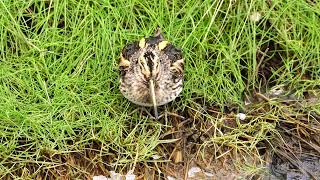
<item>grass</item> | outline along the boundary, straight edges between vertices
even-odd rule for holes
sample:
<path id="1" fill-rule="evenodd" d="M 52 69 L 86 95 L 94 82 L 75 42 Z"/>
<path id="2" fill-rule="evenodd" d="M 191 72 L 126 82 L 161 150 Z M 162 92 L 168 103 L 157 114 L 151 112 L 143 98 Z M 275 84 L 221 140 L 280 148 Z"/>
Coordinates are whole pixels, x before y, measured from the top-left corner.
<path id="1" fill-rule="evenodd" d="M 58 177 L 59 172 L 73 178 L 93 175 L 107 171 L 95 167 L 103 167 L 109 170 L 125 171 L 140 163 L 152 162 L 152 155 L 157 154 L 162 144 L 171 143 L 175 140 L 165 139 L 162 135 L 174 126 L 174 120 L 170 118 L 158 122 L 136 113 L 130 114 L 137 107 L 126 100 L 119 92 L 117 64 L 122 47 L 127 43 L 153 34 L 157 27 L 161 28 L 166 38 L 183 50 L 186 61 L 185 83 L 182 98 L 166 106 L 166 110 L 189 117 L 201 125 L 210 122 L 216 129 L 200 147 L 205 148 L 214 147 L 220 151 L 225 146 L 241 151 L 251 150 L 256 151 L 256 145 L 260 142 L 274 138 L 269 132 L 277 132 L 276 125 L 283 118 L 275 108 L 270 108 L 263 114 L 251 113 L 251 122 L 243 124 L 237 121 L 238 125 L 228 132 L 224 132 L 224 111 L 233 107 L 250 112 L 257 112 L 263 105 L 246 108 L 243 97 L 254 97 L 254 92 L 267 92 L 273 85 L 283 85 L 296 96 L 303 99 L 307 92 L 318 93 L 320 84 L 320 27 L 320 5 L 305 0 L 289 1 L 282 0 L 262 1 L 195 1 L 191 0 L 153 1 L 128 0 L 108 1 L 97 0 L 85 1 L 64 0 L 54 1 L 0 1 L 0 162 L 0 177 L 31 178 L 48 175 Z M 309 112 L 320 112 L 319 102 L 306 106 Z M 252 21 L 249 16 L 258 11 L 263 18 L 257 22 Z M 218 115 L 208 113 L 213 107 L 217 107 Z M 77 153 L 84 159 L 80 162 L 73 160 Z M 240 138 L 251 135 L 246 141 Z M 81 167 L 80 163 L 87 164 L 87 168 Z M 269 102 L 271 107 L 277 102 Z M 71 169 L 62 169 L 65 165 Z"/>

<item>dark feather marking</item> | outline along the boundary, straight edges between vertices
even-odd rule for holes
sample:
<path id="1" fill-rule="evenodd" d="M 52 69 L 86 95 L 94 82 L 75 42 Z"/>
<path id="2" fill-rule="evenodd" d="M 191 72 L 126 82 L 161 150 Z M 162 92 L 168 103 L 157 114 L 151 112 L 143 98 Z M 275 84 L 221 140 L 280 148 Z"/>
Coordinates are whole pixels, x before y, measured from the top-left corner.
<path id="1" fill-rule="evenodd" d="M 158 44 L 165 39 L 161 36 L 156 36 L 154 37 L 150 37 L 146 39 L 146 43 L 147 43 L 151 46 L 153 47 Z"/>
<path id="2" fill-rule="evenodd" d="M 164 50 L 165 53 L 171 61 L 173 63 L 180 59 L 182 59 L 182 51 L 171 44 L 168 44 Z"/>
<path id="3" fill-rule="evenodd" d="M 155 56 L 152 52 L 147 51 L 144 55 L 144 57 L 147 61 L 147 64 L 150 70 L 150 73 L 152 73 L 153 67 L 154 65 L 153 60 Z"/>
<path id="4" fill-rule="evenodd" d="M 178 82 L 183 76 L 182 74 L 176 71 L 172 73 L 172 78 L 174 82 Z"/>
<path id="5" fill-rule="evenodd" d="M 177 91 L 177 89 L 182 87 L 182 83 L 179 83 L 177 86 L 170 88 L 175 91 L 176 89 Z"/>
<path id="6" fill-rule="evenodd" d="M 130 59 L 131 56 L 139 50 L 139 46 L 138 42 L 132 42 L 134 43 L 130 43 L 123 48 L 122 53 L 123 57 L 126 59 Z"/>
<path id="7" fill-rule="evenodd" d="M 127 71 L 123 68 L 120 67 L 119 70 L 120 76 L 124 77 L 126 75 Z"/>

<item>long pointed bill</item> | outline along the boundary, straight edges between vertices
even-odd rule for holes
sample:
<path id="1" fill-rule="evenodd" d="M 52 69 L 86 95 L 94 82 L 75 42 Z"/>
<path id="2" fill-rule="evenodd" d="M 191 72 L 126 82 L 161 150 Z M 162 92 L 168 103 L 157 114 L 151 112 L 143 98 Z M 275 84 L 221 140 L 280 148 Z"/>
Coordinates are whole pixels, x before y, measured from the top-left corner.
<path id="1" fill-rule="evenodd" d="M 151 80 L 149 82 L 150 93 L 153 105 L 155 118 L 158 119 L 157 103 L 156 100 L 155 91 L 155 87 L 154 82 L 155 81 Z"/>

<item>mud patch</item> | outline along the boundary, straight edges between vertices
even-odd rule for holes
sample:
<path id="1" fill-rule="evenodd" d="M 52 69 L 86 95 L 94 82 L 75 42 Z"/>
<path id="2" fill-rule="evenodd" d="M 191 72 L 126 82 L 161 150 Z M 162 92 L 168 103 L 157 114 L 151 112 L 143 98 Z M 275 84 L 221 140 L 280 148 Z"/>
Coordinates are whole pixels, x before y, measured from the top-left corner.
<path id="1" fill-rule="evenodd" d="M 270 168 L 273 175 L 274 176 L 280 179 L 294 180 L 295 179 L 318 179 L 320 176 L 320 157 L 306 155 L 299 157 L 298 156 L 295 160 L 291 159 L 284 159 L 276 155 L 273 158 Z"/>

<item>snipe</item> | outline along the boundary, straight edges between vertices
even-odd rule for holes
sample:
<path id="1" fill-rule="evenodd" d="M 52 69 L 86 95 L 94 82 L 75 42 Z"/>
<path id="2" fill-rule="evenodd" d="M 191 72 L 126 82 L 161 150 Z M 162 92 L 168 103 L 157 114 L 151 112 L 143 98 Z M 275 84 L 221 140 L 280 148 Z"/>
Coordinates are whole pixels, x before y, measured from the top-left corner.
<path id="1" fill-rule="evenodd" d="M 127 99 L 136 104 L 143 106 L 154 107 L 155 117 L 158 118 L 157 106 L 161 106 L 174 100 L 181 92 L 183 88 L 184 70 L 184 61 L 182 51 L 167 41 L 162 34 L 159 29 L 158 29 L 154 36 L 140 39 L 140 41 L 136 41 L 128 44 L 122 50 L 119 63 L 120 75 L 120 91 Z"/>

